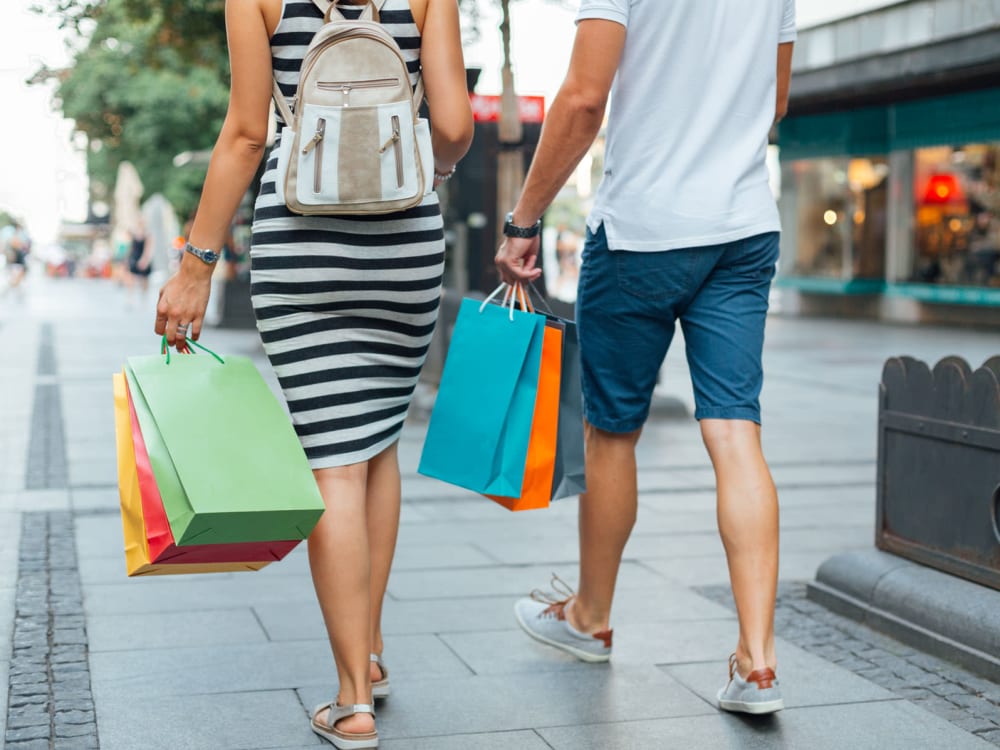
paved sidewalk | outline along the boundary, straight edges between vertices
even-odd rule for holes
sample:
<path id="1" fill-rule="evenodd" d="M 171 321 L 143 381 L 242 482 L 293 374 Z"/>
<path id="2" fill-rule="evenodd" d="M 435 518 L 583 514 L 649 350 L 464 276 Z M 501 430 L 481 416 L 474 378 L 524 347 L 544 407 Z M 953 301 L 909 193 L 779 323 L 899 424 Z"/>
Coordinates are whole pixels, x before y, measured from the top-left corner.
<path id="1" fill-rule="evenodd" d="M 386 658 L 393 675 L 394 695 L 378 714 L 379 731 L 387 750 L 653 748 L 989 748 L 1000 743 L 1000 694 L 991 683 L 961 681 L 943 661 L 905 675 L 865 670 L 834 652 L 850 632 L 854 648 L 878 665 L 873 648 L 913 660 L 921 656 L 874 634 L 837 630 L 836 621 L 797 602 L 795 583 L 811 579 L 818 564 L 836 551 L 871 547 L 873 536 L 877 383 L 885 357 L 903 353 L 931 360 L 958 353 L 977 365 L 998 350 L 995 334 L 778 318 L 770 322 L 766 358 L 765 441 L 782 500 L 782 602 L 779 660 L 789 708 L 773 719 L 751 721 L 718 713 L 713 700 L 735 640 L 735 619 L 724 594 L 726 566 L 715 526 L 713 478 L 693 420 L 653 420 L 640 445 L 640 518 L 623 566 L 615 612 L 616 650 L 611 665 L 581 665 L 522 636 L 511 614 L 514 598 L 546 584 L 552 571 L 574 582 L 576 502 L 565 500 L 546 512 L 513 515 L 477 496 L 416 475 L 425 414 L 417 407 L 400 443 L 405 504 L 398 553 L 385 610 Z M 123 292 L 106 282 L 33 279 L 22 300 L 0 299 L 0 720 L 10 750 L 53 748 L 121 750 L 291 750 L 324 746 L 309 730 L 306 708 L 333 697 L 335 676 L 303 549 L 258 573 L 126 580 L 118 509 L 110 377 L 128 354 L 153 351 L 151 297 L 141 309 L 128 309 Z M 269 374 L 254 333 L 207 330 L 203 341 L 222 352 L 248 354 Z M 682 358 L 676 351 L 667 364 L 665 391 L 689 401 Z M 952 700 L 953 714 L 932 711 L 933 686 L 948 682 L 968 697 Z"/>

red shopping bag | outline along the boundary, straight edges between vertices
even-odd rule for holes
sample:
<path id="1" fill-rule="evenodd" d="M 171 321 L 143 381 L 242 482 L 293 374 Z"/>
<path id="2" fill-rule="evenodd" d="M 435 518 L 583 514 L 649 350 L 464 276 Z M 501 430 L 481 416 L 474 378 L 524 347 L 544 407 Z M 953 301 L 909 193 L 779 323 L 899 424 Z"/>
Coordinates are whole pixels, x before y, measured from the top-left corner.
<path id="1" fill-rule="evenodd" d="M 180 546 L 176 545 L 158 489 L 130 392 L 128 398 L 132 435 L 146 538 L 151 562 L 158 564 L 185 564 L 267 562 L 281 560 L 302 540 L 274 541 Z"/>

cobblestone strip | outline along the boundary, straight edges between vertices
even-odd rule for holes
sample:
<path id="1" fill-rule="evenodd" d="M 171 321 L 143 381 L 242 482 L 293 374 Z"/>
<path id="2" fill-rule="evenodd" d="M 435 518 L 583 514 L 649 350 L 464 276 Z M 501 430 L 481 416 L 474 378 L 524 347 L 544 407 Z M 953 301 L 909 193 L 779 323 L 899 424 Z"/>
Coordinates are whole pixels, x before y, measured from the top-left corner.
<path id="1" fill-rule="evenodd" d="M 804 583 L 788 583 L 779 586 L 775 626 L 779 636 L 811 653 L 851 671 L 895 694 L 1000 747 L 1000 686 L 946 661 L 920 652 L 848 618 L 842 617 L 807 599 Z M 699 587 L 698 593 L 734 609 L 731 592 L 727 586 Z"/>
<path id="2" fill-rule="evenodd" d="M 23 514 L 16 598 L 16 615 L 9 675 L 9 693 L 4 747 L 8 750 L 97 750 L 99 746 L 95 710 L 91 690 L 86 631 L 71 514 L 67 512 L 29 512 Z"/>
<path id="3" fill-rule="evenodd" d="M 35 387 L 29 447 L 25 478 L 25 487 L 30 490 L 63 488 L 67 486 L 68 475 L 59 384 L 52 382 L 38 382 Z M 41 326 L 39 351 L 36 371 L 40 381 L 51 380 L 57 373 L 53 328 L 49 322 Z"/>

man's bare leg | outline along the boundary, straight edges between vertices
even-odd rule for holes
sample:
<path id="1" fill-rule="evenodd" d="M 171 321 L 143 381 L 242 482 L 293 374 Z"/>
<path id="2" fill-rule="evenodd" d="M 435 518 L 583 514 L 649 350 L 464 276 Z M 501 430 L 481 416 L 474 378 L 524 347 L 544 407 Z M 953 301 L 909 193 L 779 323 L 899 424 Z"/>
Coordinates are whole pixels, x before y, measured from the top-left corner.
<path id="1" fill-rule="evenodd" d="M 759 425 L 751 421 L 707 419 L 701 421 L 702 436 L 715 469 L 718 498 L 718 524 L 727 555 L 732 587 L 738 614 L 740 630 L 736 653 L 738 671 L 744 677 L 753 670 L 777 667 L 774 640 L 774 619 L 779 557 L 779 517 L 777 493 L 762 451 Z"/>
<path id="2" fill-rule="evenodd" d="M 641 431 L 625 434 L 611 433 L 596 429 L 588 424 L 586 428 L 586 466 L 587 492 L 581 495 L 579 515 L 580 567 L 579 592 L 566 609 L 566 616 L 572 626 L 581 632 L 592 633 L 608 630 L 610 614 L 617 576 L 624 550 L 637 516 L 637 477 L 635 449 Z"/>

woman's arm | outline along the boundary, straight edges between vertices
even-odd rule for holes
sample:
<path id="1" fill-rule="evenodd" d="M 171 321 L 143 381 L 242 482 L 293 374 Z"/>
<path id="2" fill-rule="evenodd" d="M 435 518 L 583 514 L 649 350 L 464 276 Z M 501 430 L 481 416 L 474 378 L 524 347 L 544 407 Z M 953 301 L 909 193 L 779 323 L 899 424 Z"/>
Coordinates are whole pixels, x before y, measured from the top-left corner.
<path id="1" fill-rule="evenodd" d="M 232 80 L 229 106 L 225 121 L 213 151 L 198 210 L 188 239 L 195 246 L 220 252 L 234 215 L 258 168 L 265 149 L 272 87 L 272 73 L 269 34 L 260 0 L 226 0 L 226 22 Z M 170 345 L 184 343 L 175 339 L 177 324 L 191 324 L 191 338 L 199 337 L 209 297 L 211 275 L 214 267 L 185 252 L 179 271 L 164 285 L 160 293 L 155 329 L 158 334 L 165 334 Z"/>
<path id="2" fill-rule="evenodd" d="M 473 137 L 473 121 L 467 88 L 457 0 L 428 0 L 426 12 L 421 33 L 421 65 L 432 126 L 432 138 L 436 173 L 448 173 L 467 152 Z"/>

